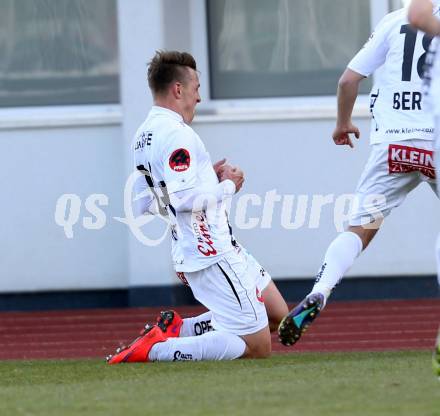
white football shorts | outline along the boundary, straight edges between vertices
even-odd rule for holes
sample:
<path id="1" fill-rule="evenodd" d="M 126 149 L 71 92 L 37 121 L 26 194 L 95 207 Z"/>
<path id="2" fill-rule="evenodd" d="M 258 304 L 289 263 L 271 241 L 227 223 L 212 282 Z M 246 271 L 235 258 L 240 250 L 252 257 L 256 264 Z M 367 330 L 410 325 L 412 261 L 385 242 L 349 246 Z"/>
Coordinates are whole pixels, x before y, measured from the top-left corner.
<path id="1" fill-rule="evenodd" d="M 427 182 L 435 192 L 436 181 L 433 159 L 433 141 L 415 139 L 389 143 L 383 143 L 373 144 L 369 158 L 357 186 L 355 198 L 351 209 L 349 225 L 353 226 L 366 225 L 376 220 L 386 217 L 391 211 L 402 203 L 408 194 L 422 182 Z"/>
<path id="2" fill-rule="evenodd" d="M 192 290 L 194 297 L 212 312 L 211 324 L 215 330 L 221 330 L 238 335 L 247 335 L 255 333 L 269 325 L 263 298 L 261 294 L 271 280 L 270 276 L 253 257 L 243 249 L 229 251 L 221 258 L 219 262 L 202 270 L 194 272 L 185 272 L 184 276 Z"/>

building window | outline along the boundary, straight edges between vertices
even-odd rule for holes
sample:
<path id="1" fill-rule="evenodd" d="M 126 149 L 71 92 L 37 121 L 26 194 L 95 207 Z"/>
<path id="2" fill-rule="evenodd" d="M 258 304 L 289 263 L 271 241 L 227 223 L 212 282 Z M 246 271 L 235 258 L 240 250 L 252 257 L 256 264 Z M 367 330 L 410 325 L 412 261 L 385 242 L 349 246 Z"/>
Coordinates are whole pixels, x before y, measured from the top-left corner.
<path id="1" fill-rule="evenodd" d="M 1 0 L 0 5 L 0 107 L 64 105 L 118 103 L 119 99 L 119 80 L 117 34 L 116 0 Z"/>
<path id="2" fill-rule="evenodd" d="M 366 41 L 371 31 L 369 1 L 363 0 L 207 0 L 211 99 L 218 99 L 335 95 L 337 81 L 349 61 Z M 361 84 L 361 92 L 367 93 L 371 86 L 369 81 Z"/>

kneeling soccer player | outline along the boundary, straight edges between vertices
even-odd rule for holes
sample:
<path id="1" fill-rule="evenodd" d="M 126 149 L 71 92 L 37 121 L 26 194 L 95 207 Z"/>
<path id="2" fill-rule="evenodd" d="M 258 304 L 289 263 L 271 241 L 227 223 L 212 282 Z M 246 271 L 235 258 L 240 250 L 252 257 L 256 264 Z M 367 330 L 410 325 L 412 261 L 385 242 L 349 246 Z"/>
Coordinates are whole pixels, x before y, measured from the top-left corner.
<path id="1" fill-rule="evenodd" d="M 136 133 L 133 146 L 135 166 L 142 176 L 135 184 L 141 212 L 167 216 L 171 226 L 173 264 L 178 276 L 188 284 L 194 295 L 211 313 L 211 324 L 215 331 L 209 331 L 200 336 L 186 336 L 172 337 L 158 325 L 148 326 L 139 337 L 127 347 L 118 349 L 115 355 L 108 358 L 108 363 L 189 360 L 229 360 L 241 357 L 264 358 L 271 354 L 271 342 L 268 316 L 262 295 L 268 299 L 268 309 L 276 324 L 288 310 L 286 303 L 271 280 L 261 267 L 235 240 L 231 231 L 225 202 L 241 189 L 244 179 L 242 171 L 221 161 L 213 166 L 209 154 L 200 138 L 189 125 L 193 121 L 196 105 L 200 102 L 198 74 L 194 58 L 188 53 L 160 51 L 156 53 L 148 68 L 148 80 L 155 104 Z"/>

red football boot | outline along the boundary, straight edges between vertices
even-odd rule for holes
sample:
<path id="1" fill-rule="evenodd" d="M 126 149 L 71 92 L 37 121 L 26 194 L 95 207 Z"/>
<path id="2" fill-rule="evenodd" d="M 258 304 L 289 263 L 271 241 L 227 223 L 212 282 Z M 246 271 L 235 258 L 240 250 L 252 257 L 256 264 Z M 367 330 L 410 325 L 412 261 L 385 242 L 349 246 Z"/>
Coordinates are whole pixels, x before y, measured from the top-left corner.
<path id="1" fill-rule="evenodd" d="M 181 328 L 183 324 L 183 320 L 177 312 L 173 310 L 167 311 L 162 311 L 157 319 L 156 325 L 161 329 L 164 334 L 165 338 L 175 337 L 179 337 Z"/>
<path id="2" fill-rule="evenodd" d="M 130 362 L 148 362 L 148 354 L 155 343 L 167 341 L 165 335 L 158 326 L 148 326 L 142 331 L 141 335 L 132 342 L 126 347 L 121 347 L 117 349 L 115 354 L 107 357 L 108 364 L 114 364 Z"/>

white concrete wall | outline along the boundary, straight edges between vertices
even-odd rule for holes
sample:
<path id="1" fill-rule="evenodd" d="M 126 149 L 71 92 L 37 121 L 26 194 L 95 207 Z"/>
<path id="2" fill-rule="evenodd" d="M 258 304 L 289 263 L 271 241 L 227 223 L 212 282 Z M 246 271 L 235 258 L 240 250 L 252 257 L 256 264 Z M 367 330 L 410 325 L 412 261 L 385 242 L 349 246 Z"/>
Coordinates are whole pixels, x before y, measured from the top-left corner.
<path id="1" fill-rule="evenodd" d="M 134 238 L 125 225 L 112 218 L 124 216 L 123 201 L 124 184 L 131 168 L 130 140 L 152 104 L 145 78 L 146 64 L 158 48 L 195 50 L 197 60 L 207 61 L 190 23 L 194 16 L 185 5 L 196 2 L 169 0 L 119 0 L 119 15 L 121 75 L 121 105 L 111 122 L 87 120 L 87 109 L 83 109 L 84 123 L 66 112 L 66 120 L 51 128 L 34 127 L 40 122 L 29 123 L 26 117 L 8 127 L 8 115 L 0 110 L 0 182 L 1 186 L 0 245 L 0 292 L 66 289 L 115 288 L 131 286 L 169 284 L 176 282 L 171 266 L 168 240 L 157 247 L 145 247 Z M 334 122 L 325 113 L 321 119 L 309 119 L 305 112 L 305 119 L 268 120 L 270 115 L 255 121 L 227 121 L 221 116 L 199 117 L 194 125 L 214 159 L 226 157 L 243 167 L 247 176 L 244 191 L 262 196 L 274 188 L 281 194 L 341 194 L 353 191 L 368 154 L 368 119 L 358 119 L 364 137 L 354 151 L 333 146 L 330 137 Z M 438 203 L 428 189 L 419 189 L 389 219 L 367 253 L 360 258 L 350 275 L 434 274 L 433 246 L 438 227 L 437 218 Z M 279 205 L 275 208 L 272 228 L 234 229 L 238 237 L 277 279 L 313 276 L 319 267 L 323 253 L 336 232 L 333 222 L 332 206 L 325 207 L 318 230 L 303 226 L 297 230 L 287 230 L 281 226 Z M 83 203 L 90 194 L 106 194 L 109 198 L 109 206 L 102 207 L 108 221 L 102 230 L 87 230 L 80 224 L 84 215 L 90 216 L 82 205 L 80 219 L 73 229 L 75 237 L 67 239 L 63 229 L 54 222 L 56 200 L 64 193 L 77 194 Z M 152 237 L 162 231 L 162 224 L 154 224 L 145 231 Z M 262 212 L 262 207 L 254 207 L 248 213 L 257 218 Z M 51 124 L 52 118 L 46 112 L 41 122 Z"/>
<path id="2" fill-rule="evenodd" d="M 116 126 L 103 127 L 5 130 L 0 131 L 0 169 L 1 204 L 0 227 L 0 292 L 107 287 L 122 287 L 127 285 L 127 239 L 125 227 L 110 218 L 121 214 L 121 190 L 124 180 L 121 175 L 123 163 L 121 156 L 123 152 L 121 129 Z M 56 201 L 64 193 L 77 194 L 82 201 L 79 220 L 73 227 L 73 239 L 66 238 L 63 228 L 57 225 L 54 220 Z M 107 216 L 107 224 L 102 230 L 86 230 L 82 225 L 82 216 L 90 216 L 83 205 L 89 194 L 107 194 L 109 201 L 108 207 L 102 207 Z"/>

